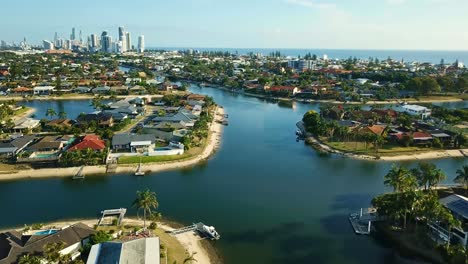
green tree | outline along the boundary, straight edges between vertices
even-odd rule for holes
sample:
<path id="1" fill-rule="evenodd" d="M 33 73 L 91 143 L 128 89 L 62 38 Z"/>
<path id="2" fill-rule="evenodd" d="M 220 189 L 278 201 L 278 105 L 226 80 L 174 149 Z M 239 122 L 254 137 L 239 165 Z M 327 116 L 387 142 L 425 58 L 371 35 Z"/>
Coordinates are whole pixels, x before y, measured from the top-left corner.
<path id="1" fill-rule="evenodd" d="M 463 169 L 459 169 L 456 171 L 457 175 L 455 179 L 454 180 L 456 183 L 460 183 L 464 185 L 466 190 L 467 188 L 468 190 L 468 165 L 465 165 L 461 168 Z"/>
<path id="2" fill-rule="evenodd" d="M 46 112 L 46 117 L 50 117 L 51 118 L 57 115 L 56 111 L 54 109 L 50 108 L 48 108 Z"/>
<path id="3" fill-rule="evenodd" d="M 146 218 L 147 214 L 151 214 L 152 211 L 157 209 L 159 205 L 159 203 L 156 197 L 156 194 L 147 189 L 148 190 L 142 191 L 137 191 L 137 196 L 133 203 L 132 202 L 132 206 L 137 208 L 138 211 L 143 209 L 144 218 L 143 216 L 144 222 L 144 228 L 146 231 Z"/>
<path id="4" fill-rule="evenodd" d="M 410 183 L 407 179 L 411 177 L 412 175 L 409 170 L 405 168 L 400 165 L 399 166 L 393 165 L 389 172 L 384 176 L 384 184 L 393 188 L 394 192 L 401 192 L 407 189 L 409 183 Z"/>
<path id="5" fill-rule="evenodd" d="M 58 117 L 61 119 L 66 119 L 67 117 L 67 113 L 65 111 L 61 111 L 58 113 Z"/>
<path id="6" fill-rule="evenodd" d="M 41 264 L 43 263 L 43 259 L 41 257 L 28 254 L 21 256 L 18 261 L 18 264 Z"/>
<path id="7" fill-rule="evenodd" d="M 424 162 L 420 162 L 417 168 L 411 170 L 411 171 L 416 178 L 419 186 L 424 188 L 425 190 L 430 189 L 438 184 L 446 178 L 446 176 L 441 169 L 438 169 L 435 164 L 431 163 Z"/>

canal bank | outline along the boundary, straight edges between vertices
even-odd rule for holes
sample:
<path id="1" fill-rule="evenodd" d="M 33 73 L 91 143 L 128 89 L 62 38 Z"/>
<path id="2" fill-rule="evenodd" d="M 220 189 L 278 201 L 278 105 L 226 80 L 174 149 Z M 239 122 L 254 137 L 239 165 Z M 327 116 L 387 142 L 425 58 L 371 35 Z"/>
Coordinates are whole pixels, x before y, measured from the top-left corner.
<path id="1" fill-rule="evenodd" d="M 230 124 L 223 131 L 222 146 L 209 162 L 182 169 L 151 174 L 146 177 L 136 177 L 132 174 L 121 174 L 117 177 L 95 176 L 82 181 L 73 181 L 69 178 L 33 179 L 26 181 L 10 181 L 0 182 L 0 205 L 2 209 L 1 227 L 38 222 L 48 222 L 68 218 L 88 218 L 103 208 L 118 208 L 131 203 L 137 190 L 149 189 L 157 193 L 162 214 L 186 225 L 192 224 L 194 219 L 214 225 L 223 237 L 214 244 L 227 264 L 292 263 L 356 264 L 361 263 L 411 264 L 420 262 L 410 257 L 403 257 L 397 251 L 369 237 L 354 235 L 348 220 L 349 214 L 369 204 L 374 196 L 390 190 L 383 185 L 383 178 L 393 163 L 346 159 L 338 156 L 322 156 L 301 142 L 296 143 L 295 124 L 307 110 L 319 110 L 319 104 L 309 104 L 295 103 L 293 108 L 284 108 L 264 100 L 214 89 L 190 86 L 190 91 L 209 95 L 229 113 Z M 448 175 L 446 183 L 451 183 L 456 174 L 456 170 L 466 163 L 466 158 L 435 160 L 434 163 Z M 404 161 L 404 166 L 415 167 L 417 162 Z M 136 210 L 129 210 L 129 215 L 136 215 Z"/>

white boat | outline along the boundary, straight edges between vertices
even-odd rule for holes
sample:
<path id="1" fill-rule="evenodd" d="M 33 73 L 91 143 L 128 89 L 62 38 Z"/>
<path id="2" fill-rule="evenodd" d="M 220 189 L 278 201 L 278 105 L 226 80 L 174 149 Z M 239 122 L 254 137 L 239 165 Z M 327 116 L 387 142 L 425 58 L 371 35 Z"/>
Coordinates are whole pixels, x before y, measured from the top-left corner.
<path id="1" fill-rule="evenodd" d="M 211 239 L 213 240 L 217 240 L 221 237 L 220 236 L 213 226 L 211 226 L 203 225 L 201 230 L 200 231 L 204 233 L 206 235 Z"/>

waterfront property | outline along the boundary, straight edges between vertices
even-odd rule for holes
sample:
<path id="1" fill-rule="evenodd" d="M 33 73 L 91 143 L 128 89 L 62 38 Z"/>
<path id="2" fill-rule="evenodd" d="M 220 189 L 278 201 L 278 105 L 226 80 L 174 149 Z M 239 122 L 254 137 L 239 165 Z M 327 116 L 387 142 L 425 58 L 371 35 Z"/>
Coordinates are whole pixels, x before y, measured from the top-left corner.
<path id="1" fill-rule="evenodd" d="M 65 247 L 58 252 L 62 255 L 70 254 L 72 261 L 80 256 L 80 249 L 89 241 L 89 237 L 97 231 L 81 223 L 78 223 L 73 225 L 64 227 L 57 230 L 49 230 L 26 232 L 21 232 L 14 230 L 4 232 L 0 234 L 0 264 L 4 264 L 17 263 L 21 257 L 27 254 L 33 255 L 42 254 L 44 251 L 46 246 L 55 243 L 63 243 Z"/>
<path id="2" fill-rule="evenodd" d="M 89 264 L 114 263 L 129 263 L 152 264 L 160 264 L 160 239 L 157 237 L 150 237 L 148 238 L 140 238 L 135 240 L 127 241 L 106 242 L 98 244 L 92 246 L 88 259 L 86 263 Z"/>
<path id="3" fill-rule="evenodd" d="M 459 244 L 466 248 L 468 245 L 468 198 L 460 195 L 453 194 L 447 197 L 440 199 L 440 203 L 451 212 L 455 219 L 457 219 L 462 224 L 458 227 L 448 227 L 446 223 L 434 222 L 430 222 L 428 225 L 433 236 L 435 240 L 444 243 Z"/>

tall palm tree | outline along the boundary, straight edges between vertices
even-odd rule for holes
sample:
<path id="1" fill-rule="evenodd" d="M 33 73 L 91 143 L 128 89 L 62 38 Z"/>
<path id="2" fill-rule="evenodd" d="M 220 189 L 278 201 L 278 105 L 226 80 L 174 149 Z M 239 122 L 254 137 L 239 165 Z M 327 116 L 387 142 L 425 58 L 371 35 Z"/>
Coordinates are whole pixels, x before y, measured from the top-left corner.
<path id="1" fill-rule="evenodd" d="M 405 180 L 410 174 L 409 170 L 405 168 L 400 165 L 400 166 L 393 165 L 389 172 L 384 176 L 384 183 L 385 185 L 393 187 L 394 192 L 400 192 L 404 190 Z"/>
<path id="2" fill-rule="evenodd" d="M 420 163 L 419 163 L 417 168 L 411 170 L 412 174 L 417 178 L 418 184 L 420 187 L 424 187 L 425 190 L 430 189 L 435 186 L 446 178 L 446 175 L 441 171 L 443 170 L 438 169 L 435 164 L 431 163 L 422 162 Z"/>
<path id="3" fill-rule="evenodd" d="M 151 211 L 157 209 L 159 205 L 155 192 L 152 192 L 148 189 L 144 191 L 137 191 L 137 197 L 132 204 L 132 206 L 137 208 L 138 211 L 143 209 L 144 217 L 144 230 L 146 230 L 146 215 L 151 213 Z"/>
<path id="4" fill-rule="evenodd" d="M 52 108 L 48 108 L 50 109 L 47 109 L 46 113 L 46 117 L 52 117 L 57 115 L 56 111 Z"/>
<path id="5" fill-rule="evenodd" d="M 195 262 L 197 262 L 196 258 L 195 260 L 195 254 L 196 256 L 197 252 L 193 252 L 193 253 L 186 252 L 186 256 L 187 255 L 183 262 L 185 264 L 185 263 L 192 264 Z"/>
<path id="6" fill-rule="evenodd" d="M 468 165 L 465 165 L 461 168 L 463 169 L 459 169 L 456 171 L 457 175 L 455 179 L 454 180 L 455 182 L 463 184 L 465 187 L 465 189 L 468 189 Z"/>

